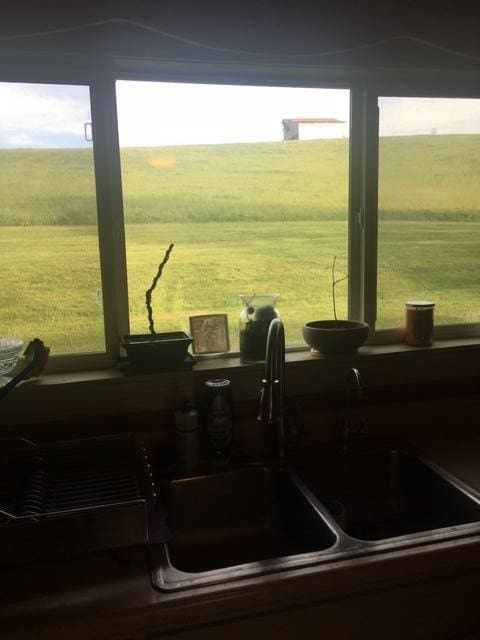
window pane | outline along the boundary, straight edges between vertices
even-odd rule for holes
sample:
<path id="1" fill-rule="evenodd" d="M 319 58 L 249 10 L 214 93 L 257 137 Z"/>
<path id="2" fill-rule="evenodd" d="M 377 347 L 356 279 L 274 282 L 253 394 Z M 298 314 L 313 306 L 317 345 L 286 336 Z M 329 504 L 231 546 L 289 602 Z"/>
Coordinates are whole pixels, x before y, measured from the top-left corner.
<path id="1" fill-rule="evenodd" d="M 349 92 L 341 90 L 135 82 L 117 82 L 117 93 L 126 229 L 131 331 L 138 333 L 149 331 L 143 299 L 169 242 L 175 242 L 174 250 L 153 298 L 157 331 L 187 329 L 190 314 L 229 313 L 231 345 L 238 346 L 239 294 L 280 293 L 278 308 L 285 324 L 288 343 L 302 343 L 301 326 L 305 321 L 333 317 L 330 274 L 333 257 L 337 256 L 337 278 L 347 272 L 347 220 Z M 346 282 L 337 286 L 338 317 L 346 318 Z"/>
<path id="2" fill-rule="evenodd" d="M 378 284 L 378 328 L 404 326 L 404 304 L 407 299 L 427 299 L 435 302 L 435 324 L 479 322 L 478 296 L 480 281 L 480 100 L 469 99 L 407 98 L 380 98 Z"/>
<path id="3" fill-rule="evenodd" d="M 0 289 L 0 334 L 15 336 L 27 341 L 37 336 L 45 341 L 54 354 L 105 350 L 99 259 L 92 143 L 87 140 L 85 125 L 91 122 L 89 88 L 84 86 L 71 86 L 7 83 L 0 83 L 0 250 L 2 258 L 2 285 Z"/>

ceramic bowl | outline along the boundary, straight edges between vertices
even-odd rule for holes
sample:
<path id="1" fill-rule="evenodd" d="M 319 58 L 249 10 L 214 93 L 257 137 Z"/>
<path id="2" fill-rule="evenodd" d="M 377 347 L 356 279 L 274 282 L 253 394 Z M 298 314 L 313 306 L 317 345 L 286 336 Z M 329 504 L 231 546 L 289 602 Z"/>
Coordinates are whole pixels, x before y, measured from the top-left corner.
<path id="1" fill-rule="evenodd" d="M 366 342 L 368 335 L 368 324 L 358 321 L 336 320 L 321 320 L 308 322 L 304 325 L 302 331 L 305 342 L 314 350 L 322 354 L 339 353 L 348 353 L 354 351 Z"/>

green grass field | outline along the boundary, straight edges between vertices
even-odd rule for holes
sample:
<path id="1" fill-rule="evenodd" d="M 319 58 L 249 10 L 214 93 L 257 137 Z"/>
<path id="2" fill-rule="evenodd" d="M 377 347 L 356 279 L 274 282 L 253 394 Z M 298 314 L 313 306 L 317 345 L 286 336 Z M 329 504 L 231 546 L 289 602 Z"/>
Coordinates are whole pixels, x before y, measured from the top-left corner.
<path id="1" fill-rule="evenodd" d="M 238 293 L 275 292 L 282 294 L 278 306 L 285 323 L 288 342 L 301 342 L 301 326 L 305 320 L 331 317 L 330 264 L 337 254 L 338 276 L 346 271 L 347 227 L 348 140 L 321 140 L 281 143 L 123 149 L 122 158 L 132 332 L 147 331 L 142 297 L 170 240 L 177 245 L 154 297 L 157 330 L 188 328 L 188 315 L 221 312 L 229 313 L 232 343 L 237 343 Z M 35 335 L 46 339 L 56 353 L 103 349 L 103 335 L 92 157 L 91 150 L 25 150 L 0 150 L 0 253 L 2 259 L 2 286 L 0 290 L 0 334 L 13 334 L 27 339 Z M 403 322 L 404 299 L 430 297 L 437 302 L 436 322 L 477 321 L 479 316 L 480 135 L 388 137 L 380 140 L 379 315 L 379 326 L 396 326 Z M 345 317 L 347 284 L 338 285 L 339 315 Z"/>

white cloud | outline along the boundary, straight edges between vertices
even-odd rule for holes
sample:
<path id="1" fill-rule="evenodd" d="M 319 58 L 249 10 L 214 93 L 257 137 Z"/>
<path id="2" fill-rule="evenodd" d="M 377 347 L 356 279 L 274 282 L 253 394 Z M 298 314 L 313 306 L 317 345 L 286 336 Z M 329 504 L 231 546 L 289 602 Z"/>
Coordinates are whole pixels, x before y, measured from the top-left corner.
<path id="1" fill-rule="evenodd" d="M 407 135 L 440 134 L 480 133 L 480 99 L 424 98 L 412 98 L 384 97 L 379 99 L 380 117 L 380 136 Z"/>
<path id="2" fill-rule="evenodd" d="M 61 85 L 52 85 L 12 83 L 0 83 L 0 134 L 3 145 L 10 136 L 12 141 L 18 140 L 21 146 L 31 143 L 33 146 L 39 140 L 44 141 L 48 139 L 48 134 L 58 135 L 65 134 L 76 136 L 82 136 L 84 123 L 91 121 L 90 112 L 89 91 L 88 87 L 84 87 Z"/>
<path id="3" fill-rule="evenodd" d="M 9 147 L 25 147 L 31 145 L 35 145 L 36 141 L 34 137 L 25 132 L 21 131 L 15 131 L 11 132 L 8 132 L 4 135 L 2 135 L 1 140 L 2 144 Z"/>

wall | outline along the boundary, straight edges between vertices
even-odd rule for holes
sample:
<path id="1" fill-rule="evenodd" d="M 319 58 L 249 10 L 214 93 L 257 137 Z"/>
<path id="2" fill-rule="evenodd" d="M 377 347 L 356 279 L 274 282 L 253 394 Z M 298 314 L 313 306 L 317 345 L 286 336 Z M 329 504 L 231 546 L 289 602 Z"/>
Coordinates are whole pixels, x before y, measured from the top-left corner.
<path id="1" fill-rule="evenodd" d="M 215 1 L 200 3 L 189 0 L 172 3 L 143 0 L 133 3 L 123 0 L 107 0 L 101 3 L 89 0 L 79 3 L 67 3 L 57 0 L 42 4 L 32 1 L 4 0 L 0 22 L 0 37 L 14 33 L 46 30 L 115 18 L 131 19 L 185 38 L 182 42 L 118 23 L 113 25 L 35 39 L 0 41 L 0 48 L 75 50 L 90 54 L 109 53 L 165 57 L 176 56 L 224 59 L 230 55 L 221 49 L 244 49 L 266 55 L 285 55 L 347 49 L 385 39 L 408 35 L 471 54 L 480 55 L 480 43 L 477 30 L 476 3 L 470 0 L 459 5 L 452 2 L 431 2 L 384 0 L 336 2 L 332 0 L 322 0 L 314 4 L 302 0 L 293 4 L 261 1 L 237 3 Z M 322 59 L 322 63 L 379 66 L 435 66 L 439 68 L 471 65 L 473 61 L 448 56 L 438 50 L 425 50 L 421 45 L 410 42 L 394 42 L 393 45 L 368 48 L 354 52 L 345 51 Z M 191 46 L 187 40 L 199 41 L 219 50 Z M 255 60 L 255 56 L 243 56 L 244 61 Z"/>

